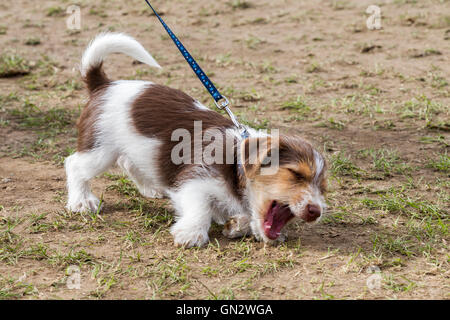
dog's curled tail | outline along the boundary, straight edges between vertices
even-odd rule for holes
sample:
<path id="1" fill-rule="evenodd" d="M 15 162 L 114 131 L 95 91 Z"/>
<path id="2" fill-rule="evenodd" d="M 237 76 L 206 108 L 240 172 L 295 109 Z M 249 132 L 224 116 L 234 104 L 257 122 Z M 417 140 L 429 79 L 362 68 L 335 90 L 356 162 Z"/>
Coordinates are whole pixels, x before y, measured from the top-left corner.
<path id="1" fill-rule="evenodd" d="M 110 82 L 102 68 L 103 61 L 109 54 L 116 53 L 122 53 L 130 56 L 133 58 L 150 66 L 161 68 L 154 58 L 146 51 L 142 45 L 133 38 L 123 33 L 101 33 L 92 40 L 85 51 L 82 57 L 80 71 L 89 91 L 92 92 L 99 87 Z"/>

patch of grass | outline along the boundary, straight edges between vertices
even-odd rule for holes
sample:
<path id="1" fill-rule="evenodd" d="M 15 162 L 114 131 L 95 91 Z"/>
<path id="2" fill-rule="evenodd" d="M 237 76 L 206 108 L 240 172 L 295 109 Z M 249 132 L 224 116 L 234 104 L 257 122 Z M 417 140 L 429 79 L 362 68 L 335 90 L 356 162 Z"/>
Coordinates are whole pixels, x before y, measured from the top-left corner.
<path id="1" fill-rule="evenodd" d="M 50 214 L 47 212 L 40 214 L 35 213 L 31 214 L 30 220 L 31 222 L 29 227 L 30 233 L 43 233 L 48 232 L 54 230 L 60 230 L 64 228 L 65 221 L 60 219 L 51 221 L 46 220 L 46 217 Z"/>
<path id="2" fill-rule="evenodd" d="M 20 257 L 23 256 L 23 240 L 21 236 L 12 231 L 25 220 L 22 218 L 0 217 L 0 261 L 4 261 L 6 263 L 11 265 L 15 265 Z"/>
<path id="3" fill-rule="evenodd" d="M 258 68 L 261 74 L 262 73 L 273 74 L 278 72 L 278 69 L 275 67 L 271 61 L 264 61 L 262 64 L 258 65 Z"/>
<path id="4" fill-rule="evenodd" d="M 421 58 L 429 56 L 438 55 L 442 55 L 442 52 L 436 49 L 432 48 L 428 48 L 423 51 L 421 51 L 414 49 L 410 50 L 410 57 L 413 58 Z"/>
<path id="5" fill-rule="evenodd" d="M 321 221 L 321 223 L 330 224 L 338 224 L 350 222 L 350 218 L 351 214 L 348 208 L 347 208 L 343 206 L 340 206 L 335 208 L 333 212 L 329 213 L 326 215 L 324 217 Z"/>
<path id="6" fill-rule="evenodd" d="M 287 83 L 290 84 L 294 83 L 298 83 L 298 77 L 296 75 L 292 75 L 292 76 L 287 77 L 283 80 Z"/>
<path id="7" fill-rule="evenodd" d="M 23 218 L 22 218 L 0 217 L 0 244 L 6 244 L 15 243 L 16 241 L 19 237 L 15 234 L 13 232 L 14 228 L 15 228 L 20 224 L 23 222 Z"/>
<path id="8" fill-rule="evenodd" d="M 0 276 L 0 300 L 4 300 L 17 299 L 29 295 L 35 295 L 39 292 L 34 285 L 23 282 L 21 279 L 7 278 Z"/>
<path id="9" fill-rule="evenodd" d="M 61 7 L 58 6 L 47 8 L 46 15 L 50 17 L 55 16 L 62 16 L 64 15 L 64 11 Z"/>
<path id="10" fill-rule="evenodd" d="M 448 86 L 448 81 L 442 76 L 437 75 L 433 74 L 431 80 L 431 86 L 434 88 L 440 89 L 445 87 Z"/>
<path id="11" fill-rule="evenodd" d="M 40 38 L 36 37 L 32 37 L 25 40 L 25 45 L 35 46 L 41 44 L 41 42 Z"/>
<path id="12" fill-rule="evenodd" d="M 76 250 L 71 250 L 66 254 L 62 254 L 58 252 L 53 256 L 51 258 L 52 263 L 55 264 L 67 266 L 72 265 L 76 265 L 81 266 L 85 264 L 92 265 L 96 262 L 93 256 L 85 251 L 84 249 L 80 249 L 82 250 L 74 251 Z"/>
<path id="13" fill-rule="evenodd" d="M 29 74 L 31 68 L 29 62 L 17 54 L 2 54 L 0 57 L 0 78 L 5 78 L 12 77 Z"/>
<path id="14" fill-rule="evenodd" d="M 427 144 L 433 143 L 437 143 L 445 147 L 447 147 L 450 145 L 448 142 L 447 144 L 446 138 L 442 135 L 438 135 L 436 136 L 427 136 L 421 137 L 419 141 L 422 143 Z"/>
<path id="15" fill-rule="evenodd" d="M 8 28 L 6 26 L 2 25 L 0 25 L 0 35 L 5 35 L 7 32 Z"/>
<path id="16" fill-rule="evenodd" d="M 446 214 L 438 205 L 429 202 L 417 197 L 412 197 L 406 194 L 403 189 L 390 188 L 387 190 L 378 192 L 379 199 L 372 199 L 366 198 L 361 200 L 364 205 L 371 209 L 382 210 L 393 214 L 398 213 L 404 214 L 410 217 L 421 219 L 422 218 L 426 218 L 441 219 L 445 218 Z"/>
<path id="17" fill-rule="evenodd" d="M 9 120 L 4 120 L 1 116 L 0 118 L 0 127 L 7 127 L 9 124 L 10 123 Z"/>
<path id="18" fill-rule="evenodd" d="M 24 251 L 23 258 L 31 259 L 40 261 L 41 260 L 47 260 L 51 258 L 51 254 L 49 252 L 49 247 L 43 243 L 37 243 L 32 245 Z"/>
<path id="19" fill-rule="evenodd" d="M 385 177 L 392 177 L 394 173 L 403 174 L 412 169 L 405 163 L 401 163 L 397 151 L 382 148 L 380 149 L 364 149 L 359 152 L 359 155 L 364 158 L 368 157 L 372 159 L 372 165 L 375 170 L 382 171 Z"/>
<path id="20" fill-rule="evenodd" d="M 262 119 L 254 118 L 251 120 L 245 117 L 241 117 L 241 119 L 240 119 L 243 124 L 258 130 L 267 129 L 269 128 L 270 121 L 267 119 Z"/>
<path id="21" fill-rule="evenodd" d="M 340 151 L 330 156 L 329 160 L 331 173 L 336 176 L 349 176 L 355 178 L 361 177 L 362 170 L 352 162 L 349 156 L 346 156 L 346 152 Z"/>
<path id="22" fill-rule="evenodd" d="M 446 27 L 450 27 L 450 15 L 443 15 L 445 16 L 441 16 L 440 19 L 439 26 Z"/>
<path id="23" fill-rule="evenodd" d="M 5 289 L 6 288 L 2 288 L 1 290 L 0 288 L 0 299 L 5 300 L 12 299 L 16 299 L 22 296 L 20 295 L 22 294 L 11 292 L 11 290 L 9 288 Z"/>
<path id="24" fill-rule="evenodd" d="M 26 98 L 19 104 L 15 103 L 14 107 L 6 109 L 6 118 L 9 122 L 9 126 L 17 130 L 27 130 L 32 131 L 31 138 L 23 142 L 18 146 L 12 148 L 8 147 L 8 154 L 15 158 L 29 156 L 37 159 L 53 157 L 56 162 L 63 163 L 61 158 L 67 154 L 68 149 L 64 146 L 68 141 L 72 142 L 76 140 L 74 136 L 68 137 L 69 133 L 74 133 L 74 126 L 75 120 L 78 115 L 78 111 L 68 110 L 57 107 L 52 107 L 47 110 L 41 110 L 41 108 Z"/>
<path id="25" fill-rule="evenodd" d="M 399 108 L 399 112 L 402 118 L 416 118 L 424 120 L 428 123 L 432 121 L 434 116 L 439 114 L 445 111 L 445 109 L 440 103 L 433 101 L 424 95 L 420 95 L 408 101 L 404 102 L 402 106 Z M 448 113 L 448 109 L 446 112 Z"/>
<path id="26" fill-rule="evenodd" d="M 45 27 L 45 25 L 41 22 L 36 22 L 29 19 L 26 19 L 24 24 L 21 26 L 24 28 L 37 28 L 41 29 Z"/>
<path id="27" fill-rule="evenodd" d="M 143 220 L 143 224 L 144 228 L 148 229 L 153 228 L 151 229 L 158 228 L 158 230 L 154 234 L 155 236 L 161 228 L 168 227 L 172 224 L 174 218 L 172 213 L 165 208 L 154 205 L 153 204 L 151 213 L 147 211 L 142 214 Z"/>
<path id="28" fill-rule="evenodd" d="M 402 280 L 395 279 L 393 275 L 388 275 L 384 277 L 383 286 L 386 289 L 391 290 L 397 293 L 400 292 L 405 292 L 410 291 L 416 287 L 417 287 L 416 283 L 410 280 L 403 276 L 399 276 Z"/>
<path id="29" fill-rule="evenodd" d="M 215 300 L 234 300 L 236 299 L 235 294 L 232 288 L 222 288 L 219 294 L 215 295 L 211 297 L 211 296 L 209 297 Z"/>
<path id="30" fill-rule="evenodd" d="M 242 91 L 237 94 L 236 97 L 243 100 L 244 101 L 249 102 L 253 102 L 260 101 L 262 98 L 263 100 L 263 95 L 255 90 L 256 89 L 252 89 L 249 91 Z"/>
<path id="31" fill-rule="evenodd" d="M 312 73 L 321 72 L 325 70 L 322 68 L 318 62 L 313 62 L 306 68 L 306 72 L 308 73 Z"/>
<path id="32" fill-rule="evenodd" d="M 125 242 L 126 242 L 132 247 L 137 244 L 141 244 L 145 242 L 141 234 L 133 230 L 129 230 L 131 231 L 127 231 L 127 233 L 124 237 Z"/>
<path id="33" fill-rule="evenodd" d="M 68 79 L 70 80 L 67 80 L 61 84 L 55 87 L 58 89 L 58 90 L 66 92 L 78 91 L 82 89 L 83 89 L 83 85 L 80 82 L 73 79 Z"/>
<path id="34" fill-rule="evenodd" d="M 333 0 L 331 4 L 331 6 L 333 9 L 334 10 L 339 10 L 350 9 L 351 7 L 349 1 L 343 0 Z"/>
<path id="35" fill-rule="evenodd" d="M 104 10 L 95 8 L 91 8 L 89 11 L 89 15 L 93 15 L 98 16 L 102 18 L 104 18 L 108 17 L 108 15 Z"/>
<path id="36" fill-rule="evenodd" d="M 39 69 L 39 76 L 43 77 L 44 76 L 51 76 L 55 74 L 57 70 L 58 64 L 57 62 L 50 57 L 46 55 L 42 55 L 40 59 L 37 61 L 36 68 Z"/>
<path id="37" fill-rule="evenodd" d="M 138 190 L 132 182 L 124 176 L 117 175 L 113 175 L 106 173 L 105 176 L 114 181 L 115 181 L 115 184 L 107 187 L 107 190 L 114 190 L 118 192 L 119 194 L 130 197 L 137 197 L 139 196 L 139 192 Z"/>
<path id="38" fill-rule="evenodd" d="M 443 172 L 448 174 L 450 171 L 450 157 L 447 153 L 447 150 L 444 154 L 440 154 L 437 159 L 433 159 L 428 162 L 427 167 L 429 168 L 433 168 L 434 170 Z"/>
<path id="39" fill-rule="evenodd" d="M 28 100 L 24 100 L 20 108 L 15 108 L 7 111 L 22 128 L 37 129 L 55 129 L 58 133 L 70 125 L 72 125 L 76 116 L 73 111 L 62 108 L 52 108 L 46 111 L 41 110 L 38 106 Z"/>
<path id="40" fill-rule="evenodd" d="M 266 24 L 270 22 L 265 18 L 261 17 L 257 17 L 259 18 L 256 18 L 250 21 L 250 24 Z"/>
<path id="41" fill-rule="evenodd" d="M 321 294 L 321 298 L 324 300 L 334 300 L 336 296 L 326 293 L 324 288 L 325 284 L 325 283 L 323 280 L 319 287 L 315 290 L 315 292 L 319 292 Z M 333 285 L 329 285 L 327 286 L 331 286 Z"/>
<path id="42" fill-rule="evenodd" d="M 346 124 L 342 121 L 336 119 L 332 117 L 330 117 L 326 123 L 325 121 L 325 126 L 332 129 L 342 130 L 345 128 Z"/>
<path id="43" fill-rule="evenodd" d="M 374 252 L 384 253 L 382 252 L 388 253 L 392 255 L 399 254 L 406 256 L 411 256 L 415 255 L 414 249 L 410 239 L 405 236 L 396 236 L 375 234 L 372 240 Z"/>
<path id="44" fill-rule="evenodd" d="M 93 296 L 95 296 L 99 298 L 102 298 L 112 287 L 116 285 L 118 281 L 114 275 L 112 275 L 110 276 L 104 277 L 100 279 L 99 280 L 98 282 L 101 287 L 102 288 L 97 289 L 97 290 Z"/>
<path id="45" fill-rule="evenodd" d="M 321 122 L 314 125 L 316 127 L 322 127 L 337 130 L 342 130 L 345 128 L 346 124 L 345 122 L 338 120 L 333 117 L 331 117 Z"/>
<path id="46" fill-rule="evenodd" d="M 305 115 L 311 112 L 311 109 L 307 104 L 303 96 L 297 96 L 295 100 L 291 100 L 284 103 L 283 104 L 281 108 L 283 110 L 292 110 L 303 115 Z"/>
<path id="47" fill-rule="evenodd" d="M 253 4 L 248 1 L 242 0 L 233 0 L 226 3 L 234 9 L 245 9 L 252 8 L 253 6 Z"/>
<path id="48" fill-rule="evenodd" d="M 207 266 L 201 269 L 201 273 L 208 276 L 208 277 L 212 277 L 216 276 L 219 272 L 219 269 L 211 267 L 212 266 Z"/>
<path id="49" fill-rule="evenodd" d="M 216 64 L 220 67 L 225 67 L 231 64 L 232 62 L 232 58 L 231 53 L 225 53 L 217 56 L 215 60 Z M 209 75 L 211 75 L 210 73 Z"/>
<path id="50" fill-rule="evenodd" d="M 262 44 L 266 43 L 266 41 L 259 38 L 255 36 L 249 36 L 245 41 L 246 44 L 249 49 L 256 49 Z"/>
<path id="51" fill-rule="evenodd" d="M 152 230 L 157 229 L 154 233 L 155 236 L 161 228 L 169 226 L 173 220 L 173 214 L 162 205 L 154 200 L 143 198 L 133 183 L 124 176 L 120 175 L 114 175 L 107 173 L 103 174 L 116 183 L 107 187 L 107 190 L 114 190 L 122 195 L 126 196 L 129 200 L 127 202 L 123 202 L 119 205 L 127 210 L 137 213 L 139 218 L 142 222 L 143 228 Z"/>
<path id="52" fill-rule="evenodd" d="M 189 274 L 190 268 L 185 258 L 180 254 L 174 259 L 166 259 L 158 261 L 148 268 L 148 277 L 150 278 L 147 283 L 148 283 L 149 287 L 153 289 L 153 294 L 154 298 L 160 297 L 163 292 L 172 296 L 182 297 L 187 290 L 191 287 L 191 281 L 189 278 Z"/>

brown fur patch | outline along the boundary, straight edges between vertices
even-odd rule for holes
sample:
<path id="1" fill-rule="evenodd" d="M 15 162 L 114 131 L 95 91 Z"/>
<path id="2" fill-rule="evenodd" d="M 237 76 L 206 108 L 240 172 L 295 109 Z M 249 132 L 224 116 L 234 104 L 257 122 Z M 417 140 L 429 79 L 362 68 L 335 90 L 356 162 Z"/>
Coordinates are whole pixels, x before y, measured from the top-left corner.
<path id="1" fill-rule="evenodd" d="M 102 103 L 102 97 L 108 85 L 101 86 L 103 87 L 98 87 L 96 91 L 92 93 L 90 97 L 88 102 L 82 112 L 77 122 L 78 135 L 77 144 L 77 151 L 81 152 L 85 152 L 93 149 L 96 143 L 96 128 L 95 124 L 100 114 L 100 106 Z"/>
<path id="2" fill-rule="evenodd" d="M 102 63 L 101 62 L 98 66 L 91 68 L 87 71 L 86 75 L 83 79 L 89 91 L 89 93 L 92 93 L 98 89 L 104 87 L 110 83 L 110 81 L 104 72 L 102 67 Z"/>
<path id="3" fill-rule="evenodd" d="M 111 81 L 107 77 L 102 68 L 102 63 L 97 66 L 89 69 L 83 79 L 87 87 L 90 94 L 89 100 L 82 112 L 77 122 L 78 135 L 77 146 L 77 151 L 81 152 L 90 150 L 94 148 L 96 142 L 95 135 L 95 124 L 100 114 L 99 106 L 103 103 L 101 98 Z"/>
<path id="4" fill-rule="evenodd" d="M 175 187 L 182 181 L 194 177 L 200 177 L 194 168 L 200 166 L 196 164 L 174 164 L 171 160 L 171 153 L 173 149 L 181 141 L 171 141 L 172 134 L 175 129 L 186 129 L 194 138 L 194 121 L 202 121 L 203 134 L 207 129 L 218 128 L 222 133 L 225 142 L 225 129 L 234 127 L 233 122 L 214 111 L 199 109 L 195 104 L 195 100 L 188 95 L 179 90 L 156 84 L 148 87 L 135 101 L 132 106 L 131 113 L 132 120 L 137 131 L 144 136 L 158 138 L 162 143 L 158 153 L 159 174 L 166 186 Z M 224 177 L 229 187 L 230 192 L 240 196 L 242 187 L 236 161 L 232 164 L 226 164 L 225 158 L 222 164 L 213 164 L 207 167 L 210 172 L 216 172 L 213 176 Z M 194 156 L 194 143 L 192 138 L 191 145 L 191 155 Z"/>
<path id="5" fill-rule="evenodd" d="M 313 172 L 314 168 L 311 168 L 310 164 L 306 162 L 298 162 L 297 165 L 290 168 L 292 175 L 293 173 L 294 179 L 300 179 L 308 181 L 312 181 L 313 177 Z"/>

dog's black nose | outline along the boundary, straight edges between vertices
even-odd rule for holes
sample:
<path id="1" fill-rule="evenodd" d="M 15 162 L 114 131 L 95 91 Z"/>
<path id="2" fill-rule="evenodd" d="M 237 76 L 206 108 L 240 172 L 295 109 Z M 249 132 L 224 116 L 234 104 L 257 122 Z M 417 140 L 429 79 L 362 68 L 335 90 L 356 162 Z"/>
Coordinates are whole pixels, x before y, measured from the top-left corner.
<path id="1" fill-rule="evenodd" d="M 320 217 L 321 213 L 321 210 L 319 206 L 315 205 L 308 204 L 307 207 L 308 215 L 311 220 L 315 220 Z"/>

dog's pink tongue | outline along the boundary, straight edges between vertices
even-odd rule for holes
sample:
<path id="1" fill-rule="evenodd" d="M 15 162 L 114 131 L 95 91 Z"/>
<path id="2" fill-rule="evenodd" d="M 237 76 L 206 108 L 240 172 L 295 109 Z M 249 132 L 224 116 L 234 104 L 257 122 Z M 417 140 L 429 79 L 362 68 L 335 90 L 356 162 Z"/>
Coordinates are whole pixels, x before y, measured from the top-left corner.
<path id="1" fill-rule="evenodd" d="M 284 226 L 290 219 L 292 216 L 292 214 L 288 207 L 282 207 L 276 204 L 270 208 L 266 216 L 264 223 L 264 230 L 266 235 L 269 239 L 274 240 L 278 238 L 281 233 L 281 230 Z"/>

